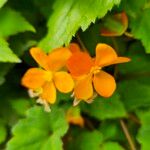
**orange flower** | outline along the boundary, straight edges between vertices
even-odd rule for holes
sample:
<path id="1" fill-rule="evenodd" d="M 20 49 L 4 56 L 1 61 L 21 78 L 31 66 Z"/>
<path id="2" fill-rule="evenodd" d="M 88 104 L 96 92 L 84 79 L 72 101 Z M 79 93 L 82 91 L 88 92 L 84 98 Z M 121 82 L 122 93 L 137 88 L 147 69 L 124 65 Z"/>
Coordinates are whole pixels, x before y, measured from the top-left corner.
<path id="1" fill-rule="evenodd" d="M 31 48 L 30 50 L 30 54 L 39 65 L 39 66 L 43 68 L 32 68 L 28 70 L 27 71 L 24 75 L 21 82 L 23 86 L 27 87 L 29 89 L 29 93 L 31 97 L 39 96 L 37 97 L 39 97 L 37 101 L 37 102 L 42 104 L 45 106 L 45 110 L 47 111 L 51 111 L 50 110 L 48 103 L 52 104 L 55 103 L 56 99 L 56 87 L 60 92 L 65 93 L 67 93 L 73 90 L 74 84 L 73 80 L 71 76 L 71 75 L 64 71 L 60 71 L 66 64 L 67 59 L 71 56 L 71 53 L 69 49 L 65 48 L 59 48 L 54 50 L 50 53 L 47 55 L 39 48 Z"/>
<path id="2" fill-rule="evenodd" d="M 67 67 L 71 74 L 75 79 L 76 81 L 74 91 L 75 100 L 74 101 L 74 105 L 76 105 L 82 100 L 86 101 L 87 102 L 91 102 L 93 98 L 95 95 L 93 89 L 93 85 L 95 90 L 99 95 L 100 95 L 104 97 L 109 97 L 112 95 L 116 88 L 116 83 L 114 77 L 102 70 L 103 67 L 108 66 L 113 64 L 124 63 L 130 61 L 130 59 L 125 57 L 118 57 L 114 49 L 108 45 L 106 44 L 97 44 L 96 49 L 96 58 L 91 58 L 89 54 L 85 52 L 79 52 L 73 53 L 73 55 L 69 58 L 67 63 Z"/>

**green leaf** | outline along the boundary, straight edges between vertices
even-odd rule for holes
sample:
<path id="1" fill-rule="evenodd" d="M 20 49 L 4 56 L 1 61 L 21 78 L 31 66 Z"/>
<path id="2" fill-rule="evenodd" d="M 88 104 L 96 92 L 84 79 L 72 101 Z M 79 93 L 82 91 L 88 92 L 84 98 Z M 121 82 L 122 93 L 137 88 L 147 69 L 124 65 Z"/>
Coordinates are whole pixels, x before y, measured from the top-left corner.
<path id="1" fill-rule="evenodd" d="M 70 141 L 68 141 L 72 143 L 68 143 L 67 142 L 66 149 L 71 150 L 73 149 L 78 150 L 123 150 L 123 148 L 116 142 L 105 142 L 103 138 L 103 134 L 100 132 L 96 130 L 91 131 L 87 131 L 82 129 L 82 130 L 69 131 L 73 133 L 69 135 L 70 139 Z M 114 147 L 114 149 L 110 149 L 112 148 Z"/>
<path id="2" fill-rule="evenodd" d="M 148 150 L 149 148 L 150 131 L 150 109 L 149 111 L 137 112 L 138 115 L 140 119 L 141 123 L 141 127 L 138 132 L 137 139 L 138 141 L 141 145 L 141 149 L 144 150 Z"/>
<path id="3" fill-rule="evenodd" d="M 130 111 L 134 110 L 139 107 L 145 106 L 146 107 L 150 106 L 150 82 L 149 77 L 145 77 L 143 78 L 139 78 L 135 80 L 134 79 L 132 80 L 126 80 L 122 82 L 119 83 L 119 89 L 122 101 L 123 101 L 126 107 L 126 109 L 128 109 Z"/>
<path id="4" fill-rule="evenodd" d="M 8 1 L 6 0 L 0 0 L 0 8 Z"/>
<path id="5" fill-rule="evenodd" d="M 1 85 L 5 82 L 5 78 L 2 76 L 0 76 L 0 85 Z"/>
<path id="6" fill-rule="evenodd" d="M 20 120 L 17 124 L 13 129 L 13 135 L 14 135 L 7 145 L 7 150 L 24 150 L 29 149 L 35 150 L 40 149 L 45 150 L 49 149 L 54 150 L 62 150 L 62 144 L 61 137 L 67 132 L 68 126 L 67 121 L 66 123 L 64 112 L 61 110 L 56 108 L 52 109 L 52 112 L 50 113 L 44 112 L 43 108 L 39 107 L 34 107 L 30 109 L 27 114 L 27 118 L 25 119 Z"/>
<path id="7" fill-rule="evenodd" d="M 4 8 L 0 10 L 0 35 L 4 37 L 5 37 L 16 34 L 20 32 L 30 31 L 35 32 L 35 30 L 33 26 L 18 12 L 12 9 L 8 8 Z"/>
<path id="8" fill-rule="evenodd" d="M 24 116 L 27 109 L 28 110 L 31 106 L 31 100 L 29 99 L 22 98 L 18 98 L 16 99 L 12 99 L 14 100 L 10 101 L 11 106 L 14 112 L 15 111 L 18 115 L 23 116 Z"/>
<path id="9" fill-rule="evenodd" d="M 52 0 L 41 0 L 43 1 L 39 0 L 33 0 L 33 1 L 38 8 L 39 8 L 41 13 L 47 18 L 48 18 L 52 11 L 52 5 L 54 1 Z"/>
<path id="10" fill-rule="evenodd" d="M 140 42 L 136 42 L 138 41 L 134 42 L 132 42 L 134 43 L 130 45 L 127 52 L 127 57 L 131 58 L 131 61 L 127 63 L 123 64 L 123 68 L 121 64 L 119 67 L 119 73 L 131 76 L 132 75 L 133 77 L 133 75 L 137 76 L 139 73 L 139 75 L 141 74 L 150 72 L 150 60 L 149 62 L 150 58 L 150 54 L 146 54 L 143 47 Z"/>
<path id="11" fill-rule="evenodd" d="M 7 131 L 4 123 L 2 123 L 4 122 L 0 120 L 0 144 L 4 142 L 6 138 L 7 134 Z"/>
<path id="12" fill-rule="evenodd" d="M 6 81 L 5 78 L 6 74 L 11 70 L 14 65 L 15 64 L 10 63 L 6 63 L 2 62 L 0 64 L 1 71 L 0 72 L 0 85 L 1 85 Z"/>
<path id="13" fill-rule="evenodd" d="M 4 120 L 6 124 L 7 127 L 11 127 L 18 122 L 18 119 L 25 116 L 25 111 L 29 109 L 32 106 L 33 102 L 27 95 L 27 94 L 26 90 L 23 90 L 20 85 L 20 80 L 21 76 L 20 69 L 19 70 L 17 65 L 15 68 L 11 69 L 10 73 L 6 78 L 6 80 L 4 84 L 0 86 L 1 99 L 0 102 L 0 118 Z M 8 134 L 10 135 L 10 131 Z"/>
<path id="14" fill-rule="evenodd" d="M 129 48 L 128 54 L 127 56 L 132 59 L 131 60 L 130 62 L 123 65 L 123 69 L 122 66 L 119 66 L 120 80 L 119 84 L 118 82 L 118 87 L 121 97 L 122 100 L 128 110 L 131 111 L 139 107 L 145 107 L 150 106 L 150 98 L 149 100 L 150 94 L 150 88 L 149 84 L 150 84 L 149 78 L 150 70 L 150 66 L 149 68 L 150 63 L 149 58 L 150 60 L 150 56 L 149 54 L 145 54 L 144 49 L 140 43 L 138 42 L 133 42 Z"/>
<path id="15" fill-rule="evenodd" d="M 16 62 L 14 63 L 20 62 L 20 60 L 12 51 L 9 47 L 8 44 L 4 39 L 0 38 L 0 62 Z"/>
<path id="16" fill-rule="evenodd" d="M 107 99 L 105 98 L 97 97 L 92 104 L 89 105 L 84 103 L 82 107 L 83 111 L 87 113 L 91 116 L 96 118 L 100 120 L 109 119 L 124 117 L 126 116 L 126 112 L 123 104 L 120 99 L 120 97 L 117 93 L 115 94 L 111 97 Z"/>
<path id="17" fill-rule="evenodd" d="M 99 150 L 100 148 L 99 149 L 101 142 L 102 144 L 103 137 L 102 139 L 102 134 L 99 132 L 95 130 L 96 131 L 88 132 L 88 131 L 80 133 L 80 134 L 76 139 L 74 146 L 75 146 L 75 149 L 80 150 Z"/>
<path id="18" fill-rule="evenodd" d="M 106 141 L 110 140 L 115 141 L 122 141 L 122 143 L 125 139 L 125 137 L 122 131 L 122 129 L 119 123 L 119 119 L 118 121 L 114 120 L 116 121 L 108 120 L 103 121 L 100 125 L 99 132 L 100 130 L 103 135 L 103 139 Z"/>
<path id="19" fill-rule="evenodd" d="M 69 1 L 63 0 L 56 0 L 54 3 L 53 12 L 49 19 L 47 26 L 48 26 L 48 33 L 44 39 L 39 43 L 39 46 L 43 48 L 44 50 L 49 51 L 53 48 L 55 48 L 63 45 L 64 44 L 68 45 L 70 41 L 80 27 L 84 31 L 87 29 L 90 24 L 95 22 L 97 18 L 102 18 L 108 11 L 112 9 L 112 8 L 115 4 L 119 4 L 120 0 L 111 0 L 113 1 L 105 0 L 94 0 L 96 1 L 91 0 L 85 1 L 87 0 L 67 0 Z"/>
<path id="20" fill-rule="evenodd" d="M 132 32 L 133 34 L 136 38 L 141 40 L 144 46 L 147 53 L 150 53 L 150 41 L 149 43 L 150 36 L 148 32 L 150 32 L 150 22 L 148 21 L 150 17 L 150 9 L 145 9 L 147 10 L 143 10 L 140 16 L 139 16 L 133 21 L 132 26 Z"/>
<path id="21" fill-rule="evenodd" d="M 147 0 L 139 0 L 138 3 L 133 2 L 135 1 L 130 1 L 124 0 L 123 4 L 123 9 L 125 9 L 129 17 L 130 23 L 129 25 L 131 29 L 131 31 L 135 38 L 139 39 L 143 42 L 142 43 L 144 46 L 147 53 L 150 53 L 150 41 L 149 43 L 150 36 L 149 31 L 150 33 L 150 20 L 149 22 L 150 14 L 150 8 L 149 1 Z"/>
<path id="22" fill-rule="evenodd" d="M 124 150 L 124 148 L 120 146 L 117 142 L 107 142 L 103 144 L 101 148 L 101 150 Z"/>

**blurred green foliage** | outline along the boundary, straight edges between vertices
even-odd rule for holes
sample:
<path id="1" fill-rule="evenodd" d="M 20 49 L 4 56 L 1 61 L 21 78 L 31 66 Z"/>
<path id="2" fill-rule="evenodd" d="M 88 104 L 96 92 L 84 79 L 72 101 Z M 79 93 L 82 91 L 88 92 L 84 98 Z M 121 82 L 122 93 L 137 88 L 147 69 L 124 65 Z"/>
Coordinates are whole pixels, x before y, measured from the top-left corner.
<path id="1" fill-rule="evenodd" d="M 0 150 L 60 150 L 64 149 L 69 150 L 136 150 L 149 150 L 150 145 L 149 141 L 150 137 L 150 62 L 150 20 L 150 0 L 136 0 L 138 1 L 121 0 L 58 0 L 0 0 Z M 29 54 L 29 48 L 33 46 L 40 46 L 48 53 L 54 48 L 68 44 L 72 41 L 77 42 L 81 45 L 81 40 L 92 56 L 95 56 L 95 48 L 97 43 L 107 43 L 116 49 L 118 54 L 130 57 L 132 61 L 128 63 L 107 68 L 108 72 L 115 73 L 117 82 L 117 89 L 112 97 L 106 99 L 99 96 L 95 99 L 93 103 L 89 104 L 83 102 L 78 106 L 85 123 L 84 128 L 68 124 L 65 115 L 68 108 L 72 106 L 73 99 L 70 97 L 70 93 L 66 95 L 59 93 L 57 97 L 57 103 L 51 106 L 52 110 L 51 113 L 44 112 L 43 107 L 36 104 L 34 99 L 29 98 L 27 92 L 20 84 L 21 77 L 28 68 L 35 65 Z M 120 27 L 116 28 L 114 24 L 109 23 L 107 18 L 123 11 L 127 13 L 129 24 L 126 32 L 118 37 L 106 37 L 100 36 L 100 29 L 105 23 L 109 27 L 117 32 L 122 33 Z M 130 135 L 131 139 L 127 138 L 126 133 Z M 124 126 L 128 130 L 124 131 Z"/>

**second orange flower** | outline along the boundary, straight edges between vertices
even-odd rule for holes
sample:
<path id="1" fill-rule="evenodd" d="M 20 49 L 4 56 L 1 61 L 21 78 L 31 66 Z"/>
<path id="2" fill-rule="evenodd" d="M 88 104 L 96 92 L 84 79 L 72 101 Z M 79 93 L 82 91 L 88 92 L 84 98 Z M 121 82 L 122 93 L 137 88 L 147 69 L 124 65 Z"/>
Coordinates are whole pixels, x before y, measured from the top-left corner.
<path id="1" fill-rule="evenodd" d="M 74 78 L 75 79 L 74 96 L 75 96 L 74 105 L 76 105 L 82 100 L 83 100 L 87 102 L 93 101 L 92 100 L 94 96 L 94 89 L 100 96 L 105 97 L 110 97 L 114 92 L 116 88 L 116 83 L 114 77 L 106 72 L 102 70 L 102 68 L 111 65 L 120 63 L 124 63 L 130 61 L 130 59 L 126 57 L 119 57 L 113 48 L 106 44 L 97 44 L 96 49 L 96 57 L 92 58 L 87 52 L 83 52 L 79 51 L 73 53 L 73 54 L 69 59 L 67 65 L 67 67 L 71 74 Z M 77 45 L 75 46 L 74 44 L 73 48 L 77 47 Z"/>

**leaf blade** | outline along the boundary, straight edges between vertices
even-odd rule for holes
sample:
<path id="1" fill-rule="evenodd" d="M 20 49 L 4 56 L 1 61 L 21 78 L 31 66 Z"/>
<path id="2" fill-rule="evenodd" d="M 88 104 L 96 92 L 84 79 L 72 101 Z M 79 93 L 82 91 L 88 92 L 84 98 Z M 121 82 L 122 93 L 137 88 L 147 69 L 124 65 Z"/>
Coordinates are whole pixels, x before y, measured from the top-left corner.
<path id="1" fill-rule="evenodd" d="M 11 35 L 14 35 L 21 32 L 30 31 L 35 32 L 35 28 L 18 12 L 10 8 L 4 8 L 0 10 L 0 35 L 3 37 L 7 37 Z M 9 23 L 12 22 L 14 23 Z"/>
<path id="2" fill-rule="evenodd" d="M 53 48 L 59 47 L 65 44 L 67 45 L 80 27 L 83 31 L 87 29 L 87 28 L 90 24 L 95 22 L 97 18 L 102 18 L 107 12 L 107 11 L 112 9 L 113 5 L 118 4 L 119 4 L 120 0 L 114 0 L 110 2 L 110 1 L 97 0 L 93 1 L 94 0 L 89 0 L 88 2 L 85 0 L 77 0 L 79 1 L 74 0 L 64 1 L 66 0 L 61 1 L 57 0 L 54 4 L 54 9 L 52 14 L 49 19 L 47 26 L 48 26 L 48 33 L 44 39 L 39 43 L 39 46 L 42 47 L 45 51 L 49 51 Z"/>
<path id="3" fill-rule="evenodd" d="M 8 1 L 6 0 L 0 0 L 0 8 L 4 6 L 3 5 Z"/>
<path id="4" fill-rule="evenodd" d="M 57 148 L 61 150 L 62 146 L 62 143 L 61 138 L 66 132 L 68 128 L 63 111 L 55 108 L 51 113 L 48 113 L 44 112 L 42 108 L 38 107 L 34 107 L 30 109 L 27 114 L 27 118 L 25 119 L 20 120 L 17 125 L 13 128 L 13 133 L 14 137 L 8 142 L 7 146 L 7 150 L 14 150 L 21 149 L 19 150 L 32 149 L 32 150 L 41 149 L 46 150 L 46 147 L 49 146 L 53 149 L 51 150 L 56 150 Z M 55 144 L 53 143 L 56 142 Z"/>
<path id="5" fill-rule="evenodd" d="M 8 44 L 4 39 L 0 38 L 0 62 L 6 62 L 17 63 L 22 61 L 17 57 L 17 55 L 15 55 L 9 47 Z"/>

